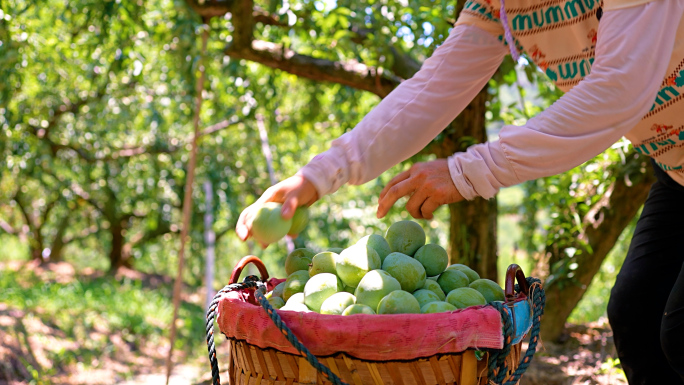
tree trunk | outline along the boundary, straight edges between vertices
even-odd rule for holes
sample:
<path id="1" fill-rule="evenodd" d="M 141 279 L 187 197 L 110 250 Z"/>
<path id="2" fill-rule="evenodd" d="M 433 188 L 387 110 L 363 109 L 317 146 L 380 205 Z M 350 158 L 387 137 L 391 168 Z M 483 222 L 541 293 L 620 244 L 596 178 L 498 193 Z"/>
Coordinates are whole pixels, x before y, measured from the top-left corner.
<path id="1" fill-rule="evenodd" d="M 486 200 L 479 197 L 471 201 L 464 201 L 449 205 L 450 215 L 450 236 L 449 245 L 450 263 L 459 263 L 467 265 L 479 273 L 481 277 L 497 281 L 497 245 L 496 241 L 497 215 L 497 203 L 496 198 Z M 450 156 L 456 152 L 465 151 L 470 144 L 487 142 L 487 138 L 485 126 L 486 101 L 490 97 L 485 86 L 460 115 L 446 128 L 444 138 L 438 146 L 431 147 L 430 151 L 442 158 Z"/>
<path id="2" fill-rule="evenodd" d="M 651 185 L 655 180 L 646 161 L 641 157 L 632 156 L 624 166 L 617 170 L 616 180 L 604 197 L 592 208 L 583 220 L 584 239 L 591 248 L 572 258 L 572 262 L 577 264 L 577 268 L 572 272 L 572 276 L 563 278 L 556 277 L 545 286 L 546 298 L 546 306 L 541 331 L 543 340 L 558 340 L 562 335 L 566 321 L 583 296 L 602 263 L 615 244 L 620 235 L 637 213 L 648 195 Z M 549 260 L 559 260 L 564 257 L 565 250 L 557 248 L 552 244 L 546 250 L 546 255 Z M 650 170 L 641 174 L 640 168 Z M 551 276 L 556 272 L 550 271 Z"/>
<path id="3" fill-rule="evenodd" d="M 449 245 L 451 264 L 456 263 L 464 264 L 474 269 L 483 279 L 484 277 L 498 282 L 496 229 L 497 225 L 497 202 L 495 198 L 488 200 L 478 198 L 474 200 L 449 205 L 450 215 L 450 236 Z"/>
<path id="4" fill-rule="evenodd" d="M 30 250 L 31 260 L 35 260 L 42 261 L 42 249 L 33 242 L 30 242 Z"/>
<path id="5" fill-rule="evenodd" d="M 129 263 L 128 258 L 125 258 L 124 248 L 125 244 L 125 238 L 123 234 L 124 227 L 122 221 L 112 221 L 110 229 L 110 233 L 112 237 L 109 256 L 110 264 L 109 272 L 111 273 L 115 272 L 120 268 L 125 266 L 129 268 Z"/>
<path id="6" fill-rule="evenodd" d="M 29 245 L 31 260 L 43 262 L 43 258 L 42 253 L 44 249 L 44 239 L 42 235 L 42 226 L 30 226 L 32 233 L 29 240 Z"/>
<path id="7" fill-rule="evenodd" d="M 63 257 L 62 255 L 65 244 L 64 241 L 64 235 L 68 227 L 69 223 L 69 216 L 67 215 L 59 222 L 59 226 L 55 235 L 53 242 L 52 242 L 49 260 L 52 262 L 58 262 L 62 261 Z"/>

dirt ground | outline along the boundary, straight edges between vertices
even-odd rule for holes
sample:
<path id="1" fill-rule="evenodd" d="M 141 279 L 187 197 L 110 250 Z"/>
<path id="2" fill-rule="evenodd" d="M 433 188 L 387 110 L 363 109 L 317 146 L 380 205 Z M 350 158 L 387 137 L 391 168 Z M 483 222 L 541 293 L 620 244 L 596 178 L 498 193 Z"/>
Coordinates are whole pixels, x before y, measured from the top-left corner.
<path id="1" fill-rule="evenodd" d="M 612 332 L 606 323 L 596 323 L 584 325 L 574 325 L 568 324 L 562 343 L 543 343 L 536 353 L 532 363 L 521 380 L 520 385 L 627 385 L 626 380 L 617 360 L 612 336 Z"/>

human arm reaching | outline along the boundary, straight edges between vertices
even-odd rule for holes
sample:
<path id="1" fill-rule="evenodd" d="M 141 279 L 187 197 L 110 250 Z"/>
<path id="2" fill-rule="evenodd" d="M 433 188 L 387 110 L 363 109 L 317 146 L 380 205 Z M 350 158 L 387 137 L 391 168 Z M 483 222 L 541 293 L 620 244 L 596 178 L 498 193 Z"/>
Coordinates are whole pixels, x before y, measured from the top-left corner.
<path id="1" fill-rule="evenodd" d="M 464 153 L 456 153 L 448 159 L 448 169 L 451 179 L 459 192 L 466 200 L 479 196 L 490 199 L 501 188 L 538 178 L 564 172 L 598 155 L 632 129 L 651 108 L 661 85 L 672 53 L 676 35 L 684 10 L 684 1 L 654 1 L 643 5 L 605 12 L 599 26 L 595 60 L 589 75 L 554 104 L 522 126 L 504 126 L 499 135 L 499 140 L 472 146 Z M 379 204 L 378 216 L 382 217 L 399 198 L 421 191 L 421 196 L 429 197 L 439 194 L 438 190 L 423 186 L 420 172 L 425 166 L 394 178 L 383 191 Z M 418 212 L 426 218 L 437 207 L 427 199 L 425 207 L 420 206 L 411 213 Z"/>
<path id="2" fill-rule="evenodd" d="M 309 205 L 322 196 L 332 193 L 345 183 L 362 184 L 376 177 L 389 168 L 419 152 L 461 112 L 478 92 L 483 88 L 499 66 L 507 52 L 505 46 L 491 33 L 476 26 L 464 24 L 454 28 L 448 38 L 423 65 L 412 78 L 403 82 L 384 99 L 351 131 L 333 141 L 329 150 L 318 155 L 293 177 L 271 187 L 269 192 L 260 198 L 260 202 L 273 201 L 283 203 L 283 217 L 287 219 L 292 216 L 297 205 Z M 235 229 L 242 240 L 249 238 L 254 206 L 244 210 Z"/>
<path id="3" fill-rule="evenodd" d="M 446 127 L 470 102 L 479 91 L 484 87 L 501 63 L 507 51 L 504 45 L 490 33 L 472 25 L 458 25 L 449 37 L 423 65 L 420 71 L 412 78 L 404 82 L 377 106 L 351 131 L 333 141 L 329 150 L 317 156 L 298 172 L 316 186 L 319 196 L 330 194 L 346 183 L 359 185 L 375 178 L 391 167 L 418 153 Z"/>

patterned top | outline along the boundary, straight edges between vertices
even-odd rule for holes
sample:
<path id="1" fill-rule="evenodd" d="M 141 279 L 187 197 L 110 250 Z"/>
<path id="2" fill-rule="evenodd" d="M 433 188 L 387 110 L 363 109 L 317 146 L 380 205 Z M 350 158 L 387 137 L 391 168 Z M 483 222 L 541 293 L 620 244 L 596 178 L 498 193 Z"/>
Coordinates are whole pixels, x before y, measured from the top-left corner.
<path id="1" fill-rule="evenodd" d="M 594 60 L 598 27 L 597 10 L 602 6 L 604 11 L 626 8 L 651 2 L 655 0 L 505 0 L 505 8 L 510 28 L 519 51 L 524 52 L 562 91 L 569 91 L 590 73 Z M 684 137 L 684 23 L 680 23 L 672 55 L 669 59 L 668 69 L 652 108 L 626 136 L 638 152 L 655 158 L 660 167 L 678 182 L 684 184 Z M 499 18 L 500 0 L 468 0 L 456 24 L 474 25 L 495 35 L 505 44 L 504 31 Z"/>

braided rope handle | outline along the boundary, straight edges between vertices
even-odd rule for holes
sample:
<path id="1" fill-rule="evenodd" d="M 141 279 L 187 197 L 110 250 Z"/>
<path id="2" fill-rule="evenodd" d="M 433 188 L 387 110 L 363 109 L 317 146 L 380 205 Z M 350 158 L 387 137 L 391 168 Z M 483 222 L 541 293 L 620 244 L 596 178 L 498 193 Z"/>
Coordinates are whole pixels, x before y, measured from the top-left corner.
<path id="1" fill-rule="evenodd" d="M 506 309 L 506 305 L 501 302 L 494 302 L 490 304 L 501 313 L 503 327 L 504 341 L 503 347 L 501 350 L 497 350 L 490 352 L 488 368 L 488 374 L 489 384 L 501 384 L 504 380 L 507 369 L 506 357 L 510 354 L 512 338 L 514 333 L 511 319 Z"/>
<path id="2" fill-rule="evenodd" d="M 214 339 L 214 326 L 218 305 L 224 294 L 231 291 L 260 288 L 265 288 L 265 282 L 269 276 L 264 264 L 258 257 L 250 255 L 241 259 L 237 264 L 233 270 L 230 277 L 229 284 L 222 289 L 218 291 L 211 301 L 206 314 L 206 323 L 205 327 L 206 333 L 206 340 L 208 349 L 212 375 L 212 385 L 220 385 L 220 377 Z M 249 263 L 255 264 L 261 275 L 261 280 L 257 277 L 253 275 L 247 276 L 241 284 L 237 282 L 243 270 Z M 257 304 L 251 289 L 247 299 L 247 301 Z"/>
<path id="3" fill-rule="evenodd" d="M 265 281 L 268 277 L 268 272 L 260 259 L 254 256 L 248 256 L 241 259 L 232 272 L 229 283 L 214 296 L 207 311 L 206 320 L 206 338 L 211 368 L 213 385 L 220 385 L 220 378 L 213 333 L 215 320 L 219 303 L 225 293 L 236 290 L 255 289 L 250 291 L 247 302 L 259 303 L 266 311 L 269 316 L 291 344 L 302 354 L 313 367 L 325 375 L 335 385 L 347 385 L 327 367 L 319 362 L 317 358 L 303 345 L 297 339 L 265 297 L 266 287 Z M 242 271 L 250 263 L 255 264 L 262 276 L 261 280 L 253 275 L 246 277 L 243 283 L 236 283 Z"/>
<path id="4" fill-rule="evenodd" d="M 504 349 L 492 353 L 490 357 L 489 370 L 489 385 L 516 385 L 529 366 L 534 356 L 539 341 L 541 317 L 543 315 L 545 303 L 545 294 L 540 279 L 528 277 L 522 285 L 529 287 L 529 292 L 528 299 L 532 299 L 533 312 L 532 327 L 530 333 L 530 340 L 525 355 L 522 357 L 518 366 L 508 379 L 505 379 L 508 368 L 505 359 L 509 352 L 512 335 L 512 328 L 509 329 L 510 318 L 503 304 L 497 303 L 492 304 L 501 313 L 504 326 Z M 515 292 L 521 292 L 520 285 L 515 285 Z"/>
<path id="5" fill-rule="evenodd" d="M 219 303 L 225 293 L 232 291 L 256 288 L 260 285 L 265 285 L 255 276 L 247 276 L 243 283 L 233 283 L 226 286 L 222 289 L 213 297 L 206 314 L 206 339 L 208 350 L 212 376 L 212 385 L 220 385 L 220 381 L 219 370 L 214 340 L 214 324 Z"/>
<path id="6" fill-rule="evenodd" d="M 506 383 L 504 385 L 515 385 L 519 380 L 529 366 L 534 356 L 539 340 L 541 318 L 544 312 L 544 308 L 546 299 L 544 291 L 540 280 L 536 278 L 528 277 L 527 281 L 530 288 L 530 297 L 532 298 L 533 308 L 533 321 L 528 348 L 518 367 Z"/>

